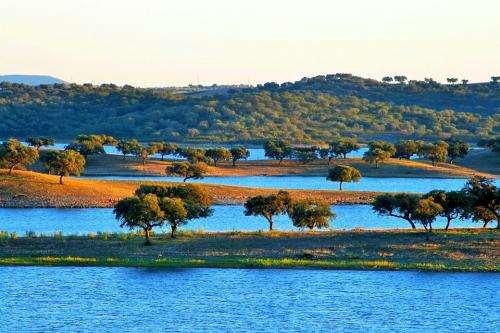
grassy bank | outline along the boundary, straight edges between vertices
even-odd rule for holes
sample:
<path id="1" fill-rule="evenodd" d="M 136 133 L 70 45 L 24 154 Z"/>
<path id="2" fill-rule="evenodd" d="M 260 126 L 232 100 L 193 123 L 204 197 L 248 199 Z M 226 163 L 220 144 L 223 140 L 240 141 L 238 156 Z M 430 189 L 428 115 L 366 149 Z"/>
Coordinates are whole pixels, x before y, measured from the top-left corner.
<path id="1" fill-rule="evenodd" d="M 152 246 L 144 246 L 142 238 L 135 234 L 104 234 L 84 236 L 18 237 L 4 236 L 0 241 L 0 265 L 98 266 L 153 267 L 208 267 L 231 268 L 287 268 L 304 267 L 330 269 L 374 269 L 397 270 L 464 271 L 481 271 L 500 272 L 500 265 L 498 249 L 500 241 L 499 233 L 495 230 L 456 229 L 446 232 L 436 230 L 431 242 L 426 242 L 424 232 L 407 230 L 375 231 L 289 232 L 217 233 L 183 232 L 174 240 L 163 234 L 154 237 Z"/>
<path id="2" fill-rule="evenodd" d="M 475 174 L 493 176 L 470 168 L 445 163 L 441 163 L 437 166 L 432 166 L 429 162 L 423 161 L 391 159 L 381 164 L 380 168 L 376 168 L 359 158 L 348 158 L 346 159 L 333 159 L 330 165 L 339 164 L 347 164 L 355 167 L 366 177 L 401 177 L 414 178 L 418 177 L 431 178 L 456 177 L 467 178 Z M 326 160 L 319 160 L 308 163 L 285 160 L 281 164 L 273 160 L 263 160 L 259 161 L 239 161 L 234 168 L 230 162 L 220 162 L 217 167 L 209 165 L 207 175 L 212 176 L 243 176 L 276 175 L 326 176 L 329 167 Z M 172 162 L 157 160 L 149 160 L 144 166 L 136 158 L 113 155 L 90 156 L 84 173 L 91 175 L 164 175 L 166 167 Z"/>
<path id="3" fill-rule="evenodd" d="M 140 184 L 154 184 L 167 185 L 172 183 L 163 182 L 159 183 L 132 181 L 110 181 L 70 178 L 66 179 L 64 185 L 60 185 L 57 176 L 25 171 L 16 170 L 12 175 L 8 175 L 6 170 L 0 170 L 0 207 L 111 207 L 119 200 L 124 197 L 131 196 Z M 304 198 L 313 198 L 322 199 L 332 203 L 368 203 L 372 201 L 377 192 L 352 191 L 300 190 L 290 190 L 292 197 L 297 199 Z M 249 196 L 273 193 L 277 190 L 218 185 L 199 185 L 206 188 L 218 204 L 236 204 L 245 202 Z"/>

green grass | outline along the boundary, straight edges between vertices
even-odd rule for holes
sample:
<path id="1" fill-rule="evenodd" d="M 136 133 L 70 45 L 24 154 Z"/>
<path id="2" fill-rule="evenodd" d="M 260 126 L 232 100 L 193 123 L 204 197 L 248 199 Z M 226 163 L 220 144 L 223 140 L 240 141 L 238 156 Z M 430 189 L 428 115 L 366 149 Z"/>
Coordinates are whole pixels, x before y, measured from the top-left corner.
<path id="1" fill-rule="evenodd" d="M 170 239 L 166 234 L 159 234 L 154 237 L 152 246 L 145 246 L 139 234 L 114 233 L 84 236 L 63 236 L 57 233 L 52 236 L 41 236 L 12 238 L 6 235 L 0 243 L 0 265 L 87 266 L 157 267 L 174 268 L 203 267 L 230 268 L 310 268 L 333 269 L 455 271 L 473 271 L 500 272 L 500 264 L 496 250 L 500 239 L 498 231 L 492 229 L 486 230 L 456 229 L 446 232 L 437 230 L 431 242 L 426 242 L 424 233 L 420 231 L 362 231 L 317 233 L 301 232 L 255 232 L 213 233 L 191 232 L 181 233 L 177 239 Z"/>

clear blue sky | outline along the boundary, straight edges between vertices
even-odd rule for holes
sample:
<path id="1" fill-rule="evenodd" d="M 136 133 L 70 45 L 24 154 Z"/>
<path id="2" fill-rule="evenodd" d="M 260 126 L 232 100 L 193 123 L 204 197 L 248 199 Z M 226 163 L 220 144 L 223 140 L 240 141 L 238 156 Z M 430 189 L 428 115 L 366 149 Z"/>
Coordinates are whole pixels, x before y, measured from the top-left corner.
<path id="1" fill-rule="evenodd" d="M 0 0 L 0 74 L 22 73 L 54 75 L 73 82 L 112 83 L 145 86 L 185 85 L 191 83 L 259 83 L 269 81 L 283 82 L 325 73 L 348 72 L 374 78 L 401 73 L 415 79 L 430 77 L 440 80 L 453 76 L 474 81 L 488 80 L 490 75 L 500 75 L 500 0 L 424 0 L 414 1 L 392 0 L 341 1 L 331 0 L 253 0 L 249 1 L 227 0 L 140 1 L 114 0 Z"/>

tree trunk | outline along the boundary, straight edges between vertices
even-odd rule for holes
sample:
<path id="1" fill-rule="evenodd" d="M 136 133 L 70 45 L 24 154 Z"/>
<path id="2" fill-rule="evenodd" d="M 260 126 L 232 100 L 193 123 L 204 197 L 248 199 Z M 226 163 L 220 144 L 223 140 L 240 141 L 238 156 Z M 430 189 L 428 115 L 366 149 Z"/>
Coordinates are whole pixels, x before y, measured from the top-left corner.
<path id="1" fill-rule="evenodd" d="M 344 182 L 340 181 L 339 184 L 339 190 L 342 190 L 342 183 Z"/>
<path id="2" fill-rule="evenodd" d="M 427 225 L 423 223 L 422 224 L 425 230 L 428 230 Z"/>
<path id="3" fill-rule="evenodd" d="M 217 167 L 217 160 L 214 159 L 214 166 Z"/>
<path id="4" fill-rule="evenodd" d="M 427 233 L 426 234 L 426 241 L 430 241 L 430 236 L 432 232 L 432 230 L 433 229 L 429 228 Z"/>
<path id="5" fill-rule="evenodd" d="M 177 223 L 176 225 L 175 223 L 171 225 L 171 238 L 175 238 L 176 236 Z"/>
<path id="6" fill-rule="evenodd" d="M 489 222 L 489 221 L 483 223 L 483 228 L 486 228 Z"/>
<path id="7" fill-rule="evenodd" d="M 235 167 L 236 165 L 236 161 L 234 158 L 232 161 L 232 166 Z"/>
<path id="8" fill-rule="evenodd" d="M 9 169 L 9 173 L 7 174 L 11 175 L 13 170 L 17 164 L 12 165 Z"/>
<path id="9" fill-rule="evenodd" d="M 447 217 L 447 223 L 445 227 L 445 230 L 448 230 L 452 219 L 449 217 Z"/>
<path id="10" fill-rule="evenodd" d="M 153 245 L 152 244 L 150 240 L 150 230 L 151 229 L 147 228 L 145 229 L 144 230 L 146 239 L 145 244 L 147 246 Z"/>
<path id="11" fill-rule="evenodd" d="M 331 162 L 332 157 L 328 157 L 328 160 L 327 165 L 329 166 Z"/>
<path id="12" fill-rule="evenodd" d="M 65 175 L 60 175 L 59 182 L 60 185 L 63 185 L 63 176 Z"/>
<path id="13" fill-rule="evenodd" d="M 410 224 L 412 228 L 412 229 L 416 229 L 416 225 L 415 224 L 411 219 L 407 219 L 407 220 Z"/>
<path id="14" fill-rule="evenodd" d="M 269 223 L 269 231 L 273 231 L 273 223 L 272 216 L 266 216 L 267 219 Z"/>

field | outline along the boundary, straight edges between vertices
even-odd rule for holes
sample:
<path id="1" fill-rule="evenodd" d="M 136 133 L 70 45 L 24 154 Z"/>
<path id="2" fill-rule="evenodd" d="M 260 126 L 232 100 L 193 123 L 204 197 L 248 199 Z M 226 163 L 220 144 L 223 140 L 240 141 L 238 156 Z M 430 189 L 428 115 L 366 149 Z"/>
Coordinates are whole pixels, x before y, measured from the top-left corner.
<path id="1" fill-rule="evenodd" d="M 152 246 L 143 246 L 144 240 L 137 234 L 103 234 L 83 236 L 59 236 L 17 237 L 4 234 L 0 241 L 0 265 L 42 265 L 171 267 L 284 268 L 304 267 L 334 269 L 364 269 L 454 271 L 500 271 L 499 250 L 500 240 L 498 230 L 454 229 L 447 232 L 436 231 L 429 242 L 425 241 L 424 231 L 366 231 L 292 232 L 217 233 L 187 232 L 181 233 L 177 239 L 171 239 L 165 234 L 155 235 Z"/>
<path id="2" fill-rule="evenodd" d="M 133 195 L 136 188 L 141 184 L 154 184 L 154 182 L 122 181 L 111 181 L 70 178 L 66 179 L 64 185 L 60 185 L 58 177 L 50 175 L 26 171 L 15 171 L 11 176 L 4 170 L 0 170 L 0 207 L 111 207 L 121 198 Z M 377 192 L 347 191 L 334 191 L 316 190 L 312 191 L 298 190 L 289 190 L 290 194 L 295 198 L 311 197 L 325 200 L 331 203 L 369 203 L 374 197 Z M 235 186 L 213 185 L 200 185 L 208 190 L 217 204 L 230 204 L 243 203 L 250 196 L 273 193 L 278 190 L 248 188 Z M 162 182 L 157 184 L 163 185 L 174 184 Z"/>
<path id="3" fill-rule="evenodd" d="M 281 164 L 277 161 L 273 160 L 247 161 L 238 161 L 235 168 L 230 162 L 222 162 L 216 166 L 208 166 L 207 176 L 233 176 L 288 175 L 326 176 L 329 167 L 337 164 L 351 165 L 358 169 L 364 177 L 403 177 L 448 178 L 452 177 L 467 178 L 475 174 L 480 174 L 486 176 L 493 176 L 489 171 L 500 171 L 496 169 L 491 169 L 481 172 L 467 167 L 444 163 L 441 163 L 437 166 L 432 166 L 428 161 L 391 159 L 382 163 L 378 169 L 359 158 L 348 158 L 346 159 L 333 159 L 330 166 L 328 165 L 326 160 L 319 160 L 308 163 L 303 163 L 296 161 L 284 160 Z M 116 155 L 99 155 L 89 157 L 86 167 L 85 175 L 165 175 L 165 169 L 171 162 L 156 159 L 148 160 L 144 166 L 136 158 L 128 156 L 124 158 Z M 477 163 L 473 167 L 478 167 L 482 163 Z M 496 160 L 488 162 L 495 165 Z"/>

